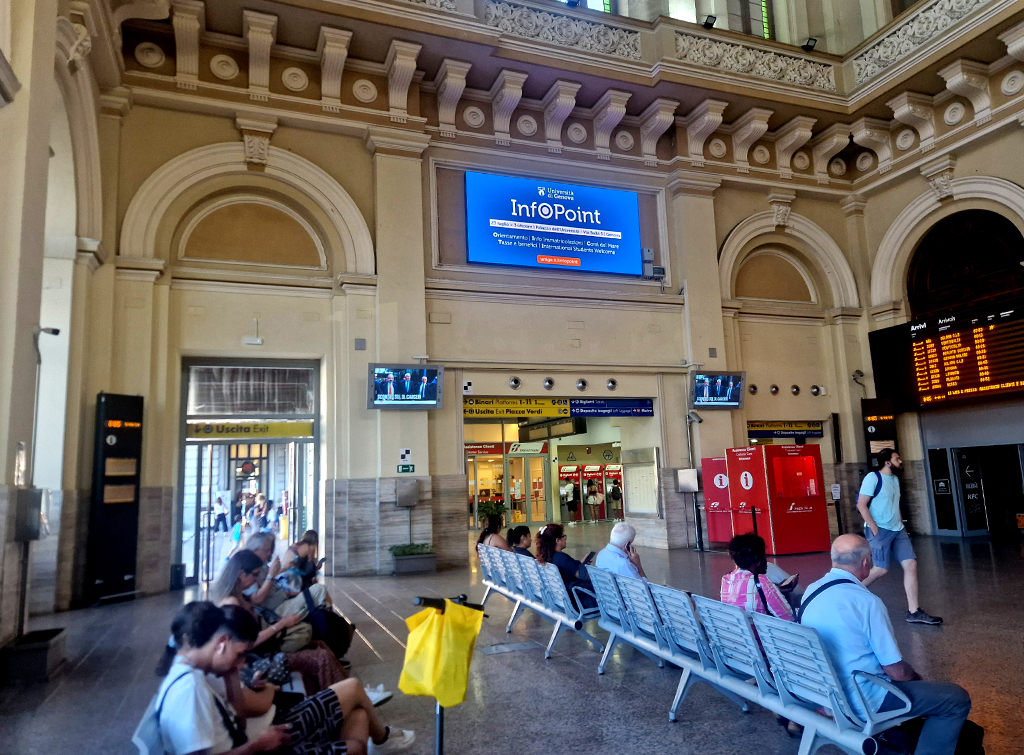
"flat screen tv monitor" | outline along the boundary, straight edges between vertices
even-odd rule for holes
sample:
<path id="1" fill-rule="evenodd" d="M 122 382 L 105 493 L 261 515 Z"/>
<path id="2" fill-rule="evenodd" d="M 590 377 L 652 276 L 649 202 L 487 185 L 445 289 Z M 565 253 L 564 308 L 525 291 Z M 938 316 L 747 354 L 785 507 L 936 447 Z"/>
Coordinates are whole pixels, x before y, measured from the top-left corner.
<path id="1" fill-rule="evenodd" d="M 545 180 L 466 172 L 467 258 L 468 262 L 636 276 L 643 275 L 638 193 L 633 192 L 559 183 Z"/>
<path id="2" fill-rule="evenodd" d="M 692 404 L 695 409 L 743 409 L 745 390 L 746 392 L 745 372 L 696 372 L 694 379 L 694 391 Z"/>
<path id="3" fill-rule="evenodd" d="M 368 409 L 382 409 L 429 410 L 442 408 L 443 398 L 443 365 L 370 364 L 368 368 Z"/>

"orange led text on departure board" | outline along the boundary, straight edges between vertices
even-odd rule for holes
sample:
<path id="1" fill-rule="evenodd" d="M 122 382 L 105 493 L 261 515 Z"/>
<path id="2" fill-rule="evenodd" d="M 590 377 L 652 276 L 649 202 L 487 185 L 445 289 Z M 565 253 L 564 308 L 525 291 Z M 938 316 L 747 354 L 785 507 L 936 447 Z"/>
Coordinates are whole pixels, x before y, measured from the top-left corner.
<path id="1" fill-rule="evenodd" d="M 953 316 L 940 321 L 937 327 L 928 328 L 923 324 L 912 327 L 912 348 L 917 397 L 922 405 L 1024 390 L 1024 321 L 1014 310 L 994 315 L 966 318 L 960 323 Z"/>

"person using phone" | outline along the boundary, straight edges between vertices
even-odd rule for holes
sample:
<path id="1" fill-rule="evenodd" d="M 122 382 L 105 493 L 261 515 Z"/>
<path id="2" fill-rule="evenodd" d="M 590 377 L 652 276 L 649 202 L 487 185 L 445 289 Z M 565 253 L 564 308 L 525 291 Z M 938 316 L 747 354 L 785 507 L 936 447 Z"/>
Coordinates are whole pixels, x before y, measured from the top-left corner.
<path id="1" fill-rule="evenodd" d="M 625 576 L 636 578 L 646 578 L 639 555 L 633 547 L 633 542 L 636 536 L 635 528 L 624 522 L 619 522 L 612 528 L 609 544 L 597 554 L 595 566 Z"/>
<path id="2" fill-rule="evenodd" d="M 779 587 L 767 575 L 767 563 L 765 541 L 759 536 L 752 533 L 735 536 L 730 542 L 729 552 L 736 566 L 734 570 L 722 577 L 721 588 L 721 602 L 738 606 L 745 610 L 774 616 L 789 621 L 794 621 L 794 613 L 790 604 Z"/>
<path id="3" fill-rule="evenodd" d="M 542 566 L 549 563 L 554 565 L 558 570 L 569 594 L 576 601 L 577 597 L 572 588 L 579 587 L 592 593 L 594 588 L 586 572 L 586 568 L 583 563 L 564 552 L 567 542 L 567 536 L 563 526 L 552 523 L 546 525 L 539 530 L 536 540 L 536 559 Z M 582 608 L 596 607 L 596 601 L 588 595 L 584 594 Z"/>

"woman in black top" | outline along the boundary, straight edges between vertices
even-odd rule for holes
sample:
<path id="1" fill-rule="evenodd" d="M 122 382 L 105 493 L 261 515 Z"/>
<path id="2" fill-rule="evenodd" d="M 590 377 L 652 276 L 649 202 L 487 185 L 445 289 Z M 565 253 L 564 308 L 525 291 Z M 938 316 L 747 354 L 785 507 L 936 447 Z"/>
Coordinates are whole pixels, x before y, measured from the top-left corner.
<path id="1" fill-rule="evenodd" d="M 567 540 L 564 528 L 558 524 L 546 524 L 538 533 L 536 541 L 537 554 L 536 558 L 539 564 L 551 563 L 558 569 L 568 591 L 574 602 L 577 602 L 577 596 L 573 593 L 572 588 L 578 586 L 593 593 L 593 586 L 586 574 L 586 570 L 581 562 L 564 552 Z M 583 608 L 596 607 L 596 601 L 588 595 L 583 595 Z"/>
<path id="2" fill-rule="evenodd" d="M 509 529 L 506 540 L 515 553 L 535 558 L 529 549 L 532 543 L 531 530 L 526 526 L 522 525 L 517 527 Z"/>

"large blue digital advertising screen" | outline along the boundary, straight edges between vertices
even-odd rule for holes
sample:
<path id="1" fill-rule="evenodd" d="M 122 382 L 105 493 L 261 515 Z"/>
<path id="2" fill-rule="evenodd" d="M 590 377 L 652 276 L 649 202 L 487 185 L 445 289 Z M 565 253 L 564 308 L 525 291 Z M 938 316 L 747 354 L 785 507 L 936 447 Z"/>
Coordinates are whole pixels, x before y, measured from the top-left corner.
<path id="1" fill-rule="evenodd" d="M 469 262 L 640 276 L 643 271 L 640 233 L 638 194 L 632 192 L 558 183 L 542 180 L 466 172 L 467 243 Z"/>

